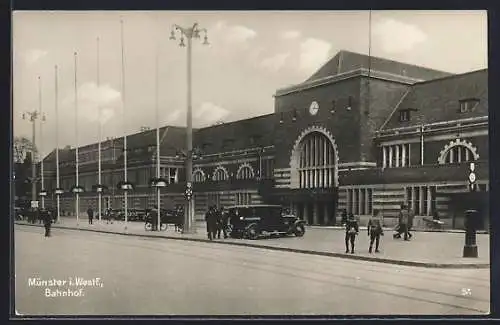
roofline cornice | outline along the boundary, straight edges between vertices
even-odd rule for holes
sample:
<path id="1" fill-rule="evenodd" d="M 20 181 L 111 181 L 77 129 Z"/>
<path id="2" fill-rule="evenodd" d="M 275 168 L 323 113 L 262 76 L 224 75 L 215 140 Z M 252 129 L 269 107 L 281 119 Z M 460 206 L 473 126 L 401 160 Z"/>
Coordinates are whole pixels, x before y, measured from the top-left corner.
<path id="1" fill-rule="evenodd" d="M 488 122 L 488 116 L 480 116 L 476 117 L 461 119 L 446 121 L 430 123 L 425 124 L 425 123 L 414 125 L 401 127 L 382 130 L 376 132 L 376 137 L 387 135 L 392 135 L 396 132 L 400 132 L 416 130 L 424 129 L 429 128 L 454 126 L 458 125 L 459 126 L 466 126 L 467 124 L 474 123 Z"/>
<path id="2" fill-rule="evenodd" d="M 375 70 L 371 70 L 364 68 L 353 70 L 339 74 L 326 77 L 307 82 L 297 85 L 281 88 L 276 91 L 274 97 L 278 97 L 305 90 L 330 84 L 361 76 L 366 77 L 395 82 L 408 85 L 413 85 L 424 80 L 394 74 Z"/>

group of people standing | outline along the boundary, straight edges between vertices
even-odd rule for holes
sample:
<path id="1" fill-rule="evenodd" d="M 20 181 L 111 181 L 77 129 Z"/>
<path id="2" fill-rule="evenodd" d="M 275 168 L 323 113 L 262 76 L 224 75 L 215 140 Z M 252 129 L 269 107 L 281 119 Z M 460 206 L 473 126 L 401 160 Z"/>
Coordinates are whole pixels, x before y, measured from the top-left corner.
<path id="1" fill-rule="evenodd" d="M 207 226 L 207 231 L 208 239 L 212 240 L 216 238 L 220 240 L 222 232 L 225 240 L 228 236 L 227 229 L 229 219 L 228 221 L 229 216 L 222 205 L 219 209 L 214 205 L 209 207 L 209 208 L 205 215 L 205 219 Z"/>
<path id="2" fill-rule="evenodd" d="M 373 253 L 373 246 L 375 243 L 375 253 L 379 253 L 380 239 L 384 234 L 383 227 L 383 217 L 381 212 L 375 209 L 367 224 L 367 232 L 370 239 L 369 244 L 369 253 Z M 354 254 L 356 237 L 359 233 L 359 224 L 352 212 L 348 214 L 346 210 L 343 210 L 341 223 L 345 228 L 345 241 L 346 253 Z M 405 241 L 411 239 L 412 235 L 410 231 L 413 225 L 414 214 L 407 204 L 402 204 L 398 220 L 398 224 L 395 229 L 396 233 L 392 236 L 396 239 L 403 237 Z"/>

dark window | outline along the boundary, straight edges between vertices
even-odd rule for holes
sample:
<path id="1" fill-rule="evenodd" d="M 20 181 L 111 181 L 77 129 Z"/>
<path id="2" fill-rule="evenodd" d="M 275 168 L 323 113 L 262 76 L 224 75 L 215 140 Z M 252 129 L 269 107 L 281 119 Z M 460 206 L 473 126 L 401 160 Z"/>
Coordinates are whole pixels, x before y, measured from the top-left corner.
<path id="1" fill-rule="evenodd" d="M 350 109 L 352 108 L 353 104 L 353 98 L 354 97 L 350 96 L 348 98 L 348 103 L 347 108 Z"/>
<path id="2" fill-rule="evenodd" d="M 467 99 L 463 100 L 460 100 L 459 103 L 459 109 L 460 113 L 462 113 L 473 112 L 478 104 L 479 103 L 479 99 Z"/>
<path id="3" fill-rule="evenodd" d="M 331 114 L 335 113 L 336 109 L 336 101 L 334 100 L 332 100 L 330 112 L 333 113 Z"/>
<path id="4" fill-rule="evenodd" d="M 411 117 L 410 110 L 406 109 L 404 110 L 400 110 L 399 119 L 400 122 L 405 122 L 409 121 Z"/>

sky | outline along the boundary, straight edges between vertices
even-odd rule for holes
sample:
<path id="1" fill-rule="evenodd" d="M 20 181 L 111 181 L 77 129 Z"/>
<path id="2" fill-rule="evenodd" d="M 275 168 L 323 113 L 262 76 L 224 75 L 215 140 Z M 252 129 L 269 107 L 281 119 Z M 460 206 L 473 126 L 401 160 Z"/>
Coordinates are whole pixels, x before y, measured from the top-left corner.
<path id="1" fill-rule="evenodd" d="M 169 40 L 173 23 L 187 28 L 197 22 L 201 28 L 206 28 L 209 45 L 203 45 L 204 32 L 199 39 L 193 39 L 192 54 L 192 91 L 193 127 L 200 127 L 272 113 L 274 109 L 274 93 L 280 88 L 303 82 L 340 50 L 352 51 L 454 73 L 460 73 L 487 68 L 487 11 L 373 11 L 370 18 L 369 11 L 328 11 L 302 12 L 296 11 L 252 12 L 182 12 L 166 11 L 134 12 L 100 11 L 64 12 L 58 11 L 13 12 L 13 110 L 14 136 L 32 137 L 32 124 L 22 118 L 23 112 L 42 111 L 46 121 L 37 120 L 37 146 L 44 156 L 56 147 L 83 145 L 98 142 L 100 125 L 102 139 L 138 132 L 142 126 L 154 128 L 158 125 L 186 126 L 187 88 L 187 49 L 179 46 L 180 38 L 177 32 L 175 41 Z M 123 26 L 123 53 L 121 39 L 121 26 Z M 75 51 L 76 55 L 76 88 L 75 83 Z"/>

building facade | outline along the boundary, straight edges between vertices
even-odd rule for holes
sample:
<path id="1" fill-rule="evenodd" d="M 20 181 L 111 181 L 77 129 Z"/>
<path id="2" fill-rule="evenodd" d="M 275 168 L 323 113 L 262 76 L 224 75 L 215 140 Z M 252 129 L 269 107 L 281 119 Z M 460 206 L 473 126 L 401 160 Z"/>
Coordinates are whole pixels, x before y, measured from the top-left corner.
<path id="1" fill-rule="evenodd" d="M 458 75 L 345 51 L 341 51 L 305 82 L 276 91 L 274 113 L 253 118 L 194 130 L 194 147 L 196 151 L 193 172 L 196 215 L 201 218 L 209 205 L 276 203 L 287 207 L 310 224 L 329 225 L 338 223 L 338 211 L 345 209 L 365 221 L 376 209 L 383 212 L 386 224 L 395 224 L 401 203 L 408 203 L 420 218 L 436 213 L 452 227 L 460 227 L 464 209 L 473 207 L 481 210 L 482 216 L 487 216 L 488 178 L 488 71 L 482 70 Z M 128 136 L 128 180 L 136 185 L 129 197 L 129 207 L 145 208 L 154 205 L 156 192 L 150 185 L 150 179 L 156 175 L 156 146 L 155 129 Z M 167 126 L 161 129 L 161 176 L 170 183 L 162 192 L 162 205 L 167 208 L 184 203 L 185 175 L 185 128 Z M 122 208 L 124 195 L 115 187 L 123 178 L 123 138 L 102 141 L 102 184 L 109 186 L 105 196 L 105 207 Z M 97 184 L 97 143 L 79 148 L 80 173 L 79 184 L 86 188 L 81 201 L 81 210 L 97 205 L 97 194 L 91 188 Z M 60 185 L 67 191 L 75 183 L 75 151 L 70 149 L 60 152 Z M 46 190 L 55 190 L 54 152 L 45 159 Z M 468 164 L 472 161 L 476 162 L 479 188 L 478 193 L 468 193 Z M 71 193 L 62 196 L 63 210 L 74 211 L 74 199 Z"/>

